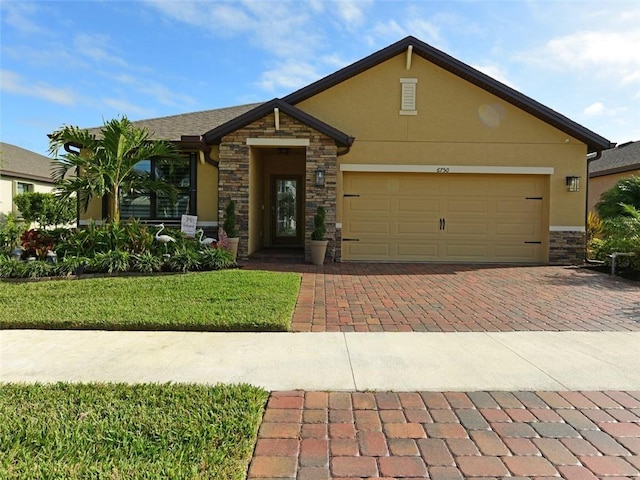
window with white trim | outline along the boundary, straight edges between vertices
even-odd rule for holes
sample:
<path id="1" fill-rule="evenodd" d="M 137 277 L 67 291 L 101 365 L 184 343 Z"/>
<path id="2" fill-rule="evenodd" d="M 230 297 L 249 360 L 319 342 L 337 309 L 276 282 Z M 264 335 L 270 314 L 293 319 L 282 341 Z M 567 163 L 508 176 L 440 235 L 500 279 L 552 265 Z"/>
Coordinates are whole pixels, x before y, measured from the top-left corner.
<path id="1" fill-rule="evenodd" d="M 26 193 L 30 193 L 34 192 L 34 184 L 20 181 L 15 181 L 14 186 L 14 197 L 20 194 Z M 13 212 L 18 218 L 23 218 L 15 202 L 13 202 L 12 206 Z"/>

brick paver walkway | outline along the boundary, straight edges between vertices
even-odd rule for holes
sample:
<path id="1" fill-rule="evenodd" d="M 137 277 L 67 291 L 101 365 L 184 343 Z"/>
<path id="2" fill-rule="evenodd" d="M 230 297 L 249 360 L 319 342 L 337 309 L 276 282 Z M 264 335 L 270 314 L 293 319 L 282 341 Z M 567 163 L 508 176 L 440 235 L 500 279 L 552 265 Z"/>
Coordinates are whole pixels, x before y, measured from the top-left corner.
<path id="1" fill-rule="evenodd" d="M 303 277 L 292 326 L 294 331 L 420 331 L 452 332 L 457 331 L 602 331 L 640 330 L 640 282 L 633 282 L 582 268 L 570 267 L 528 267 L 516 266 L 417 264 L 328 264 L 324 266 L 255 264 L 244 267 L 301 272 Z"/>
<path id="2" fill-rule="evenodd" d="M 370 478 L 427 478 L 444 480 L 468 478 L 496 479 L 501 478 L 582 480 L 636 478 L 640 477 L 640 392 L 474 392 L 470 393 L 312 392 L 272 392 L 260 431 L 253 459 L 248 472 L 248 479 L 289 478 L 304 480 Z"/>

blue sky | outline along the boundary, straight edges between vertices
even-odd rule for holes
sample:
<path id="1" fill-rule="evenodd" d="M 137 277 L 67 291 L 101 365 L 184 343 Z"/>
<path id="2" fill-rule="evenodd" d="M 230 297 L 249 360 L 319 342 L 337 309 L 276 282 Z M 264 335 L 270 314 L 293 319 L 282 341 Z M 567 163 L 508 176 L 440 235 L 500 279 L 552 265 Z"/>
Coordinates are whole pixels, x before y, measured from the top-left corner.
<path id="1" fill-rule="evenodd" d="M 411 34 L 507 84 L 616 143 L 640 139 L 640 1 L 525 0 L 481 1 L 377 1 L 369 0 L 335 1 L 313 0 L 181 1 L 159 0 L 120 1 L 0 0 L 0 123 L 0 140 L 47 155 L 47 134 L 66 124 L 91 128 L 122 114 L 134 121 L 278 98 Z"/>

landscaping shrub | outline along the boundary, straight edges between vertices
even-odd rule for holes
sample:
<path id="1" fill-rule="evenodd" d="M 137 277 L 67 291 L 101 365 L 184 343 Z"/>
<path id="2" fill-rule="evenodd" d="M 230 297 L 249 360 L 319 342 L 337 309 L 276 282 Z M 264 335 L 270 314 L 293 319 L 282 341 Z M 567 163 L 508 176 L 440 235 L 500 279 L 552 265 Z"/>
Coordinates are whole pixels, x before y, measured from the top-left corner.
<path id="1" fill-rule="evenodd" d="M 144 273 L 150 273 L 157 272 L 161 271 L 164 262 L 162 258 L 150 252 L 143 252 L 145 253 L 131 255 L 130 262 L 131 267 L 134 271 Z"/>
<path id="2" fill-rule="evenodd" d="M 114 250 L 96 253 L 89 263 L 89 267 L 91 271 L 102 273 L 125 272 L 130 270 L 130 255 L 127 251 Z"/>
<path id="3" fill-rule="evenodd" d="M 171 256 L 165 263 L 168 270 L 175 272 L 182 272 L 195 271 L 199 270 L 201 264 L 199 251 L 185 247 L 182 247 L 174 252 Z"/>
<path id="4" fill-rule="evenodd" d="M 608 264 L 611 262 L 609 255 L 615 252 L 624 252 L 635 253 L 635 256 L 628 259 L 631 270 L 640 271 L 640 211 L 629 205 L 621 205 L 622 210 L 627 215 L 608 218 L 602 221 L 602 227 L 600 235 L 591 239 L 588 244 L 588 248 L 591 256 L 596 259 L 601 260 Z"/>
<path id="5" fill-rule="evenodd" d="M 26 192 L 14 196 L 14 201 L 19 210 L 21 215 L 28 224 L 36 222 L 40 228 L 46 229 L 53 226 L 69 224 L 75 222 L 77 209 L 77 201 L 75 197 L 63 198 L 56 197 L 53 193 L 35 192 Z"/>
<path id="6" fill-rule="evenodd" d="M 19 278 L 23 276 L 23 273 L 26 262 L 18 260 L 12 258 L 7 255 L 0 255 L 0 278 Z"/>
<path id="7" fill-rule="evenodd" d="M 61 276 L 65 276 L 84 272 L 86 268 L 90 262 L 90 258 L 84 257 L 66 256 L 55 265 L 55 270 L 57 275 Z"/>
<path id="8" fill-rule="evenodd" d="M 14 249 L 20 245 L 19 238 L 25 228 L 24 222 L 18 221 L 13 213 L 8 213 L 0 222 L 0 254 L 4 253 L 9 254 Z"/>
<path id="9" fill-rule="evenodd" d="M 21 268 L 21 277 L 33 279 L 41 277 L 46 277 L 55 275 L 54 265 L 48 262 L 44 261 L 29 261 L 25 262 L 22 262 L 23 264 Z"/>
<path id="10" fill-rule="evenodd" d="M 20 238 L 21 245 L 24 250 L 22 257 L 23 259 L 27 259 L 31 257 L 42 260 L 46 259 L 47 252 L 54 249 L 54 239 L 48 235 L 45 231 L 34 229 L 30 229 L 23 233 Z"/>
<path id="11" fill-rule="evenodd" d="M 236 265 L 233 255 L 230 251 L 222 248 L 208 248 L 200 252 L 200 263 L 202 270 L 218 270 L 232 267 Z"/>
<path id="12" fill-rule="evenodd" d="M 603 193 L 595 207 L 599 215 L 603 220 L 620 216 L 632 216 L 622 205 L 627 205 L 640 210 L 640 174 L 635 176 L 627 177 L 620 180 L 610 189 Z"/>

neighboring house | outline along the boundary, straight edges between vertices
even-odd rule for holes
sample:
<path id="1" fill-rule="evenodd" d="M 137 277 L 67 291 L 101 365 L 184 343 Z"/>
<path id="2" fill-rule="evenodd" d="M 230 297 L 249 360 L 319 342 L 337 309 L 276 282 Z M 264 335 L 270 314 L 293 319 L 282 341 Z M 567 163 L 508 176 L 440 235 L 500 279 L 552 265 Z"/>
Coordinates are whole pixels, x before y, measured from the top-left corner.
<path id="1" fill-rule="evenodd" d="M 603 193 L 613 187 L 620 179 L 636 175 L 640 175 L 640 141 L 632 141 L 619 145 L 612 149 L 603 152 L 601 158 L 594 160 L 589 163 L 589 181 L 588 204 L 588 211 L 595 212 L 595 206 Z"/>
<path id="2" fill-rule="evenodd" d="M 28 192 L 51 192 L 55 186 L 50 173 L 51 169 L 51 158 L 36 153 L 7 143 L 0 143 L 0 216 L 12 213 L 19 215 L 19 211 L 13 201 L 13 197 L 18 194 Z"/>
<path id="3" fill-rule="evenodd" d="M 197 214 L 200 225 L 214 227 L 223 221 L 223 210 L 231 198 L 236 201 L 240 237 L 239 258 L 246 258 L 261 248 L 288 245 L 304 246 L 306 258 L 317 205 L 325 206 L 330 256 L 337 261 L 406 261 L 565 264 L 584 261 L 586 188 L 570 191 L 567 185 L 572 177 L 587 178 L 587 154 L 600 152 L 614 146 L 606 139 L 545 106 L 415 38 L 410 36 L 283 98 L 263 103 L 137 122 L 160 137 L 178 142 L 186 158 L 172 176 L 147 163 L 140 168 L 172 180 L 183 188 L 183 196 L 175 206 L 152 196 L 122 199 L 132 213 L 152 221 L 178 219 L 181 213 Z M 82 220 L 104 218 L 106 210 L 96 201 Z"/>

